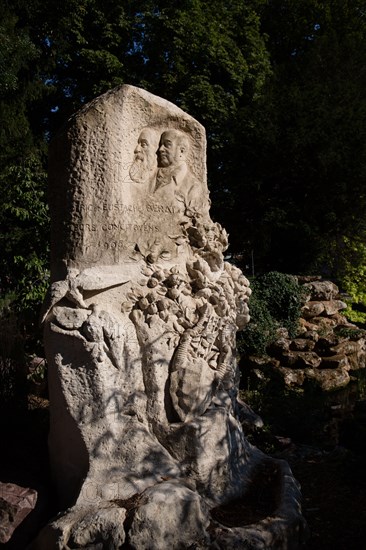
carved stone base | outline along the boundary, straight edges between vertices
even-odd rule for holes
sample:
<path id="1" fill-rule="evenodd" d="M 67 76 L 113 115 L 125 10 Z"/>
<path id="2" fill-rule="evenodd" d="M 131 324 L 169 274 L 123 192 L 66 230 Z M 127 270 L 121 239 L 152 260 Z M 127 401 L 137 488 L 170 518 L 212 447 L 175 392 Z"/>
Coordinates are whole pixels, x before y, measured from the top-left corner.
<path id="1" fill-rule="evenodd" d="M 42 531 L 33 547 L 40 550 L 129 548 L 159 550 L 170 548 L 231 548 L 239 541 L 251 548 L 268 548 L 267 541 L 279 548 L 289 548 L 291 539 L 299 541 L 303 523 L 296 483 L 286 465 L 270 460 L 246 441 L 239 415 L 258 424 L 258 418 L 237 400 L 236 331 L 249 322 L 249 282 L 238 269 L 223 260 L 228 243 L 226 231 L 210 219 L 205 162 L 205 131 L 200 124 L 172 104 L 136 88 L 124 86 L 98 98 L 75 115 L 50 148 L 50 163 L 53 229 L 52 282 L 44 307 L 45 343 L 48 364 L 51 411 L 50 434 L 50 457 L 62 509 L 71 507 Z M 254 508 L 253 523 L 247 513 L 239 514 L 232 527 L 227 525 L 225 506 Z"/>

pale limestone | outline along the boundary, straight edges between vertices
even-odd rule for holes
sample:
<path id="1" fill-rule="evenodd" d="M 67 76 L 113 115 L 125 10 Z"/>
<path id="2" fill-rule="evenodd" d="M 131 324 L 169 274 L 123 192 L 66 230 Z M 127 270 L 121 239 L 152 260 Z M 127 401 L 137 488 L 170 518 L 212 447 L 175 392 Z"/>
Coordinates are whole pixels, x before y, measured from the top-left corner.
<path id="1" fill-rule="evenodd" d="M 241 422 L 260 426 L 262 420 L 237 402 L 239 376 L 236 361 L 236 331 L 249 323 L 250 284 L 238 268 L 223 261 L 228 242 L 226 231 L 210 219 L 205 160 L 206 144 L 204 128 L 179 108 L 138 88 L 123 86 L 94 100 L 75 115 L 50 147 L 50 170 L 52 229 L 52 282 L 43 313 L 51 406 L 50 457 L 62 508 L 72 507 L 46 529 L 37 542 L 39 549 L 66 548 L 69 543 L 92 545 L 102 538 L 117 548 L 124 540 L 134 548 L 162 549 L 163 539 L 173 548 L 184 548 L 196 543 L 208 548 L 213 542 L 207 532 L 210 507 L 244 496 L 251 483 L 251 472 L 267 458 L 246 441 Z M 304 523 L 298 509 L 294 515 L 287 492 L 277 495 L 288 508 L 289 527 Z M 126 522 L 126 534 L 122 527 L 124 513 L 136 514 Z M 45 547 L 41 540 L 60 540 Z M 288 548 L 281 538 L 279 548 Z"/>
<path id="2" fill-rule="evenodd" d="M 208 510 L 198 493 L 187 487 L 174 481 L 167 481 L 145 490 L 141 506 L 134 516 L 129 536 L 130 547 L 137 550 L 145 548 L 157 550 L 166 548 L 183 549 L 198 545 L 207 547 L 210 540 L 207 532 L 210 522 Z"/>
<path id="3" fill-rule="evenodd" d="M 330 316 L 335 314 L 342 310 L 346 309 L 348 305 L 344 302 L 340 300 L 332 300 L 330 301 L 323 301 L 325 315 L 329 315 Z"/>
<path id="4" fill-rule="evenodd" d="M 339 292 L 339 288 L 333 282 L 320 280 L 321 281 L 315 281 L 309 282 L 304 284 L 303 287 L 308 294 L 310 300 L 310 295 L 312 300 L 317 301 L 329 300 L 333 300 L 338 297 Z"/>
<path id="5" fill-rule="evenodd" d="M 303 306 L 302 310 L 302 314 L 305 319 L 310 319 L 316 317 L 320 315 L 324 312 L 324 305 L 322 302 L 310 301 L 312 302 L 308 302 Z"/>

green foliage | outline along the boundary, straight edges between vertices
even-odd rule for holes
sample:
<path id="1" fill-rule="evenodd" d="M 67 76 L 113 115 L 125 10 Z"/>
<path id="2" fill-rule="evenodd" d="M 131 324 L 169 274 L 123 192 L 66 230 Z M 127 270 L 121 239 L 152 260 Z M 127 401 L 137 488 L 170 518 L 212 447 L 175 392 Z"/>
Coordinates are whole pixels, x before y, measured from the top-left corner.
<path id="1" fill-rule="evenodd" d="M 28 324 L 33 329 L 37 324 L 37 308 L 43 296 L 48 258 L 48 227 L 49 223 L 45 197 L 46 172 L 45 167 L 46 157 L 43 153 L 45 146 L 42 128 L 43 121 L 37 120 L 37 130 L 33 125 L 32 114 L 36 112 L 40 100 L 47 89 L 47 85 L 40 77 L 38 64 L 42 56 L 42 52 L 32 39 L 29 28 L 25 25 L 21 8 L 22 2 L 12 4 L 5 2 L 0 6 L 1 22 L 0 61 L 1 68 L 0 75 L 0 198 L 2 206 L 0 214 L 0 259 L 2 267 L 0 278 L 0 291 L 2 296 L 13 294 L 12 309 L 17 311 L 18 321 L 23 331 Z"/>
<path id="2" fill-rule="evenodd" d="M 14 15 L 8 13 L 6 17 L 3 12 L 3 17 L 0 23 L 0 35 L 1 39 L 0 46 L 0 97 L 8 96 L 16 91 L 20 85 L 20 75 L 21 71 L 31 61 L 36 58 L 37 54 L 36 48 L 26 33 L 22 30 L 19 32 L 16 27 L 17 19 Z"/>
<path id="3" fill-rule="evenodd" d="M 343 312 L 343 313 L 351 322 L 356 323 L 362 324 L 366 324 L 366 312 L 362 311 L 358 311 L 353 307 L 356 307 L 352 304 L 348 304 L 347 310 L 346 308 Z"/>
<path id="4" fill-rule="evenodd" d="M 2 205 L 0 216 L 0 256 L 4 268 L 1 275 L 1 287 L 14 292 L 18 295 L 20 306 L 27 307 L 28 302 L 32 303 L 42 298 L 47 279 L 49 219 L 48 210 L 45 199 L 45 188 L 46 174 L 39 160 L 31 156 L 19 165 L 8 165 L 0 175 L 0 198 Z"/>
<path id="5" fill-rule="evenodd" d="M 47 373 L 47 364 L 45 359 L 41 359 L 29 368 L 29 372 L 27 375 L 27 379 L 34 384 L 41 384 L 46 381 Z M 34 363 L 36 358 L 34 355 L 32 358 Z"/>
<path id="6" fill-rule="evenodd" d="M 208 139 L 208 171 L 214 217 L 227 228 L 231 236 L 231 251 L 243 253 L 245 264 L 253 252 L 257 271 L 308 272 L 328 270 L 338 275 L 339 245 L 345 236 L 364 234 L 366 214 L 364 183 L 366 176 L 366 74 L 364 70 L 366 54 L 366 16 L 362 0 L 342 0 L 296 2 L 292 0 L 213 1 L 193 0 L 176 1 L 158 0 L 68 0 L 64 2 L 53 0 L 5 1 L 0 5 L 0 194 L 5 208 L 0 216 L 1 230 L 2 292 L 17 292 L 18 307 L 30 310 L 41 298 L 47 278 L 47 222 L 44 206 L 45 171 L 47 142 L 73 112 L 98 94 L 125 82 L 145 88 L 181 106 L 205 125 Z M 359 304 L 363 304 L 362 281 L 354 283 L 356 274 L 351 273 L 345 283 Z M 279 313 L 281 297 L 277 296 L 277 313 L 268 312 L 274 319 Z M 357 258 L 353 264 L 356 269 L 366 263 Z M 269 335 L 272 329 L 266 320 L 262 320 Z M 350 315 L 363 314 L 353 308 Z"/>
<path id="7" fill-rule="evenodd" d="M 31 347 L 40 339 L 38 323 L 39 319 L 39 311 L 49 282 L 48 261 L 49 221 L 48 210 L 45 200 L 45 188 L 46 174 L 39 160 L 33 156 L 29 156 L 26 160 L 16 165 L 10 164 L 0 174 L 0 198 L 2 205 L 0 216 L 0 259 L 3 267 L 1 272 L 0 285 L 3 295 L 11 293 L 13 297 L 11 304 L 12 310 L 17 316 L 18 330 L 21 330 L 24 337 L 33 335 L 27 347 Z"/>
<path id="8" fill-rule="evenodd" d="M 240 332 L 238 339 L 238 347 L 240 354 L 250 355 L 251 354 L 264 355 L 269 344 L 274 341 L 276 334 L 276 330 L 278 326 L 275 320 L 272 316 L 265 300 L 257 293 L 257 289 L 252 287 L 253 292 L 249 303 L 251 320 L 244 330 Z"/>
<path id="9" fill-rule="evenodd" d="M 347 309 L 343 312 L 350 321 L 366 324 L 366 237 L 363 235 L 354 235 L 351 237 L 343 237 L 342 242 L 342 253 L 340 265 L 338 265 L 338 274 L 340 285 L 349 297 Z"/>
<path id="10" fill-rule="evenodd" d="M 364 337 L 366 337 L 366 331 L 362 329 L 355 328 L 349 327 L 340 326 L 335 328 L 335 331 L 338 337 L 348 338 L 351 340 L 356 341 Z"/>
<path id="11" fill-rule="evenodd" d="M 277 322 L 279 326 L 284 327 L 288 330 L 290 337 L 295 337 L 298 329 L 298 323 L 300 316 L 302 293 L 302 288 L 298 283 L 296 278 L 290 275 L 277 272 L 270 272 L 258 277 L 253 284 L 253 290 L 260 299 L 265 303 L 272 318 Z"/>
<path id="12" fill-rule="evenodd" d="M 251 320 L 247 326 L 240 334 L 238 343 L 239 351 L 244 354 L 252 354 L 261 355 L 265 354 L 267 346 L 275 340 L 277 329 L 282 326 L 287 329 L 291 338 L 296 335 L 298 328 L 298 323 L 300 316 L 302 293 L 302 288 L 293 276 L 276 272 L 269 272 L 254 280 L 251 285 L 252 291 L 249 303 Z"/>
<path id="13" fill-rule="evenodd" d="M 265 4 L 261 13 L 262 30 L 268 35 L 267 46 L 270 53 L 273 75 L 266 83 L 261 99 L 250 107 L 250 114 L 246 109 L 242 109 L 232 130 L 236 135 L 231 162 L 227 168 L 227 180 L 231 182 L 226 199 L 224 224 L 233 236 L 231 245 L 249 255 L 253 250 L 258 271 L 275 270 L 296 273 L 313 273 L 333 269 L 334 259 L 328 252 L 342 236 L 360 232 L 366 218 L 366 196 L 364 192 L 364 183 L 366 176 L 366 97 L 363 91 L 366 85 L 365 63 L 366 55 L 366 19 L 363 2 L 332 0 L 323 4 L 317 1 L 297 2 L 290 0 L 274 0 Z M 237 224 L 236 220 L 247 220 L 244 232 Z"/>

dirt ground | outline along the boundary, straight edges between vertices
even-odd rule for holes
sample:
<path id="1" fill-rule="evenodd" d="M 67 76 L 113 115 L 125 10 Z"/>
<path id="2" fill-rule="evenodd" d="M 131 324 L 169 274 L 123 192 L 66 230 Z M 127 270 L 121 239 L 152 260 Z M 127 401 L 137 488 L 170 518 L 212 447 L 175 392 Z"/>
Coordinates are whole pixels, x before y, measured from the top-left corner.
<path id="1" fill-rule="evenodd" d="M 288 460 L 295 476 L 301 485 L 303 497 L 303 512 L 309 526 L 310 536 L 304 548 L 311 550 L 359 550 L 366 549 L 366 456 L 340 447 L 325 451 L 304 446 L 289 445 L 282 453 L 281 457 Z M 48 418 L 48 401 L 40 398 L 30 397 L 30 407 L 26 422 L 15 424 L 9 419 L 6 428 L 2 429 L 2 450 L 0 454 L 0 480 L 34 488 L 38 491 L 39 496 L 36 508 L 17 529 L 9 542 L 0 547 L 9 550 L 23 550 L 34 537 L 38 531 L 57 511 L 48 467 L 47 444 Z"/>
<path id="2" fill-rule="evenodd" d="M 305 548 L 312 550 L 359 550 L 366 549 L 366 479 L 365 456 L 358 455 L 341 448 L 337 448 L 332 451 L 303 459 L 290 459 L 289 461 L 296 479 L 301 483 L 303 499 L 303 513 L 308 523 L 310 536 Z"/>
<path id="3" fill-rule="evenodd" d="M 38 495 L 36 507 L 17 528 L 9 542 L 0 546 L 7 550 L 25 550 L 30 541 L 34 539 L 40 528 L 57 512 L 53 493 L 48 461 L 47 437 L 48 431 L 48 400 L 34 396 L 29 396 L 29 410 L 21 414 L 14 414 L 2 415 L 1 424 L 0 481 L 14 483 L 21 486 L 36 489 Z"/>

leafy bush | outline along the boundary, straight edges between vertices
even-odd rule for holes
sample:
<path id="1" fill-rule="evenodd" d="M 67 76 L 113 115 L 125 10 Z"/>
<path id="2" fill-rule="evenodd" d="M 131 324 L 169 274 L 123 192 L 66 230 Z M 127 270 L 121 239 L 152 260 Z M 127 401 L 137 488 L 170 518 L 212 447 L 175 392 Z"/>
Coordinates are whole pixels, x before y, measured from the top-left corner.
<path id="1" fill-rule="evenodd" d="M 270 313 L 268 308 L 266 302 L 259 297 L 252 286 L 253 291 L 249 305 L 250 309 L 251 321 L 240 334 L 238 338 L 238 346 L 239 352 L 246 355 L 253 354 L 262 355 L 266 353 L 267 346 L 275 339 L 276 335 L 277 323 Z"/>
<path id="2" fill-rule="evenodd" d="M 350 297 L 347 301 L 348 305 L 347 309 L 342 313 L 352 322 L 366 324 L 366 252 L 365 235 L 362 236 L 354 236 L 351 238 L 343 237 L 342 262 L 341 272 L 339 276 L 339 281 L 342 288 Z"/>
<path id="3" fill-rule="evenodd" d="M 343 311 L 343 313 L 347 318 L 347 319 L 353 323 L 357 323 L 361 325 L 366 325 L 366 312 L 362 311 L 358 311 L 355 307 L 354 303 L 348 303 L 347 307 L 348 308 Z"/>
<path id="4" fill-rule="evenodd" d="M 238 342 L 239 352 L 246 354 L 254 354 L 261 355 L 265 354 L 267 346 L 275 340 L 276 336 L 276 331 L 279 327 L 283 327 L 287 329 L 291 338 L 296 335 L 298 328 L 298 322 L 300 317 L 302 294 L 302 289 L 295 277 L 277 272 L 270 272 L 254 280 L 251 285 L 252 293 L 249 304 L 251 321 L 239 336 Z"/>
<path id="5" fill-rule="evenodd" d="M 285 327 L 288 331 L 290 336 L 294 337 L 297 333 L 301 307 L 302 289 L 298 283 L 296 278 L 293 276 L 273 271 L 262 276 L 255 282 L 253 286 L 256 293 L 265 303 L 272 318 L 276 320 L 279 325 Z"/>
<path id="6" fill-rule="evenodd" d="M 335 333 L 339 336 L 344 338 L 348 338 L 351 340 L 356 341 L 364 337 L 366 337 L 366 332 L 365 330 L 356 328 L 340 326 L 341 327 L 335 327 Z"/>
<path id="7" fill-rule="evenodd" d="M 0 292 L 2 296 L 12 297 L 9 306 L 17 318 L 16 322 L 18 331 L 26 338 L 28 351 L 38 353 L 33 347 L 35 342 L 39 345 L 40 335 L 38 326 L 40 309 L 49 281 L 48 265 L 49 261 L 49 218 L 45 195 L 46 181 L 46 174 L 40 159 L 33 154 L 29 154 L 22 162 L 13 164 L 9 163 L 6 168 L 0 171 L 0 195 L 2 207 L 0 214 L 0 224 L 2 228 L 0 235 L 0 260 L 2 264 L 2 269 L 0 277 Z"/>

